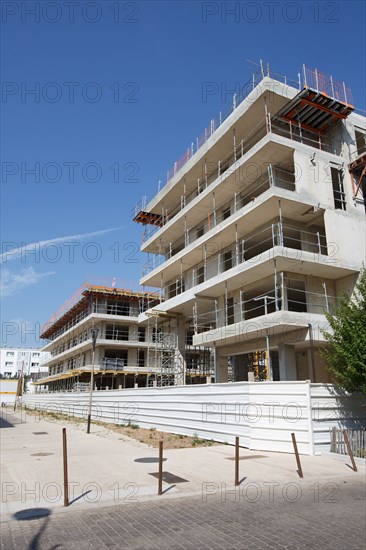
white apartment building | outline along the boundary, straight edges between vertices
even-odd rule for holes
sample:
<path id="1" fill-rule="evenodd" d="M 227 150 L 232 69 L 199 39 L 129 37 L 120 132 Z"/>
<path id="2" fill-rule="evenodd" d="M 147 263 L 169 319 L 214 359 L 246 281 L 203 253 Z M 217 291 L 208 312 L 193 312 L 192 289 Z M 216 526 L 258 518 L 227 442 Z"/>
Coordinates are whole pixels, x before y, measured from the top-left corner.
<path id="1" fill-rule="evenodd" d="M 5 347 L 0 349 L 0 372 L 2 377 L 9 378 L 19 377 L 23 371 L 24 376 L 30 376 L 35 379 L 42 373 L 47 372 L 47 367 L 44 365 L 50 354 L 40 349 L 34 348 L 21 348 Z"/>
<path id="2" fill-rule="evenodd" d="M 322 330 L 328 326 L 325 313 L 334 311 L 342 293 L 351 295 L 365 259 L 366 118 L 355 112 L 351 92 L 347 86 L 322 73 L 304 67 L 296 83 L 261 67 L 238 96 L 234 96 L 232 108 L 216 117 L 168 173 L 167 182 L 149 202 L 145 199 L 134 209 L 133 218 L 144 226 L 144 238 L 141 250 L 149 254 L 140 283 L 161 290 L 162 302 L 151 310 L 163 322 L 174 320 L 178 337 L 176 344 L 178 351 L 188 344 L 191 349 L 210 348 L 214 357 L 215 382 L 244 380 L 311 380 L 317 382 L 331 382 L 330 376 L 324 366 L 320 352 L 325 343 Z M 187 373 L 187 352 L 178 356 L 185 382 Z M 144 312 L 139 318 L 142 323 L 147 318 Z"/>

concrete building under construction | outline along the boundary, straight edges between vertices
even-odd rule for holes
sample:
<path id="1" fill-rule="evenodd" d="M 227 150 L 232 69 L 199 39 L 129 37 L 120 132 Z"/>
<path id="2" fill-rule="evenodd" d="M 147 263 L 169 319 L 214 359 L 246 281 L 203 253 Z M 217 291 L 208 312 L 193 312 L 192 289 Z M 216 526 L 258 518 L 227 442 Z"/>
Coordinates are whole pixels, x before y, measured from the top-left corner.
<path id="1" fill-rule="evenodd" d="M 228 110 L 212 120 L 201 136 L 196 139 L 168 173 L 166 183 L 150 201 L 143 199 L 133 210 L 133 219 L 144 227 L 142 250 L 148 254 L 140 283 L 159 289 L 165 300 L 140 316 L 141 321 L 152 315 L 175 324 L 179 352 L 188 341 L 192 353 L 181 354 L 178 381 L 186 381 L 189 364 L 195 363 L 199 372 L 202 363 L 200 351 L 213 358 L 215 382 L 246 380 L 310 380 L 318 382 L 331 382 L 319 352 L 325 343 L 322 329 L 327 328 L 325 312 L 334 312 L 343 293 L 351 295 L 365 259 L 365 225 L 366 171 L 365 117 L 355 112 L 351 91 L 346 85 L 319 71 L 303 67 L 296 82 L 275 74 L 261 64 Z"/>
<path id="2" fill-rule="evenodd" d="M 96 389 L 104 389 L 250 380 L 310 380 L 314 382 L 332 382 L 319 352 L 326 344 L 322 330 L 328 327 L 325 312 L 335 312 L 341 295 L 352 294 L 361 268 L 365 261 L 366 118 L 355 111 L 350 89 L 330 76 L 304 67 L 295 82 L 273 73 L 261 64 L 226 111 L 219 114 L 168 172 L 166 183 L 149 202 L 145 198 L 133 209 L 132 219 L 143 226 L 142 251 L 149 255 L 142 274 L 140 291 L 126 290 L 115 281 L 86 283 L 44 325 L 40 336 L 48 341 L 44 350 L 51 352 L 48 377 L 38 382 L 52 391 L 88 389 L 93 369 Z M 93 362 L 93 333 L 96 339 Z M 147 293 L 144 287 L 157 289 Z"/>
<path id="3" fill-rule="evenodd" d="M 190 383 L 206 382 L 208 377 L 212 375 L 212 355 L 209 350 L 207 355 L 195 349 L 190 351 L 191 346 L 184 341 L 183 348 L 178 344 L 177 325 L 168 315 L 161 319 L 155 309 L 161 301 L 161 293 L 128 290 L 117 285 L 117 280 L 86 282 L 48 320 L 41 329 L 41 338 L 48 341 L 42 351 L 51 353 L 46 365 L 48 369 L 47 375 L 35 382 L 35 386 L 41 391 L 55 392 L 60 391 L 86 391 L 90 389 L 91 372 L 94 373 L 94 389 L 117 389 L 146 386 L 161 386 L 182 383 L 185 375 Z M 188 372 L 183 374 L 182 363 L 188 364 Z M 194 359 L 199 352 L 199 359 Z"/>

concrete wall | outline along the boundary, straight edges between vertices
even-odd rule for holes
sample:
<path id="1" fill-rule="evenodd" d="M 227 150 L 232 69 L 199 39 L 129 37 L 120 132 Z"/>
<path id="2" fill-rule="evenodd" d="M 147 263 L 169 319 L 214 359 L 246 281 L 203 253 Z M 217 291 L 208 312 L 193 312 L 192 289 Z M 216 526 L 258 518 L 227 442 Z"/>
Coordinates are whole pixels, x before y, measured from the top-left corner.
<path id="1" fill-rule="evenodd" d="M 18 379 L 7 380 L 5 379 L 0 379 L 0 404 L 4 403 L 14 405 L 15 402 L 18 383 Z"/>
<path id="2" fill-rule="evenodd" d="M 275 382 L 257 383 L 240 382 L 230 383 L 158 388 L 144 388 L 93 392 L 93 418 L 118 424 L 130 422 L 146 428 L 155 428 L 164 431 L 187 435 L 196 434 L 200 437 L 233 444 L 235 436 L 240 436 L 242 445 L 251 449 L 287 452 L 293 452 L 290 433 L 295 432 L 300 452 L 306 454 L 328 450 L 330 445 L 329 428 L 334 425 L 353 427 L 365 423 L 365 411 L 361 407 L 363 397 L 344 394 L 331 385 L 313 384 L 306 382 Z M 26 395 L 23 399 L 26 406 L 40 410 L 57 411 L 74 416 L 87 416 L 88 395 L 83 393 Z"/>

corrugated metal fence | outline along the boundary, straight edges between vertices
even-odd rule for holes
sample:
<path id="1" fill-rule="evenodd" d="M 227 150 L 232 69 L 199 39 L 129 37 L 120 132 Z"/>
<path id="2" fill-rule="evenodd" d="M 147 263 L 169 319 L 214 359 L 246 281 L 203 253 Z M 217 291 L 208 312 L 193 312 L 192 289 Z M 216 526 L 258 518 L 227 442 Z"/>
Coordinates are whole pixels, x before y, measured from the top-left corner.
<path id="1" fill-rule="evenodd" d="M 123 424 L 130 422 L 146 428 L 154 427 L 160 430 L 186 435 L 192 435 L 223 442 L 234 443 L 235 436 L 240 436 L 242 445 L 251 449 L 288 452 L 292 452 L 291 432 L 295 432 L 300 453 L 309 454 L 330 449 L 330 427 L 355 428 L 365 424 L 365 411 L 362 407 L 362 396 L 351 396 L 341 392 L 331 385 L 313 384 L 306 382 L 237 382 L 239 383 L 183 386 L 160 388 L 141 388 L 120 390 L 96 391 L 93 395 L 93 418 L 101 421 Z M 24 395 L 24 405 L 34 409 L 59 412 L 67 415 L 86 418 L 88 409 L 88 395 L 84 393 L 60 393 Z"/>

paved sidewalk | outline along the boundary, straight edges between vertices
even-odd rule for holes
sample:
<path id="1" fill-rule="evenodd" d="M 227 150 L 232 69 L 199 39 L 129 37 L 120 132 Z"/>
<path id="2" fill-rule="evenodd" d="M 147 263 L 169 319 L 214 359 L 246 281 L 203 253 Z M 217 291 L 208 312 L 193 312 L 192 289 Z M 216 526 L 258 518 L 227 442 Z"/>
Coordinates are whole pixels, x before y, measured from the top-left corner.
<path id="1" fill-rule="evenodd" d="M 163 484 L 164 495 L 157 497 L 157 479 L 149 474 L 157 472 L 157 450 L 137 441 L 94 425 L 91 434 L 85 434 L 85 424 L 78 425 L 59 421 L 47 421 L 27 414 L 23 423 L 21 413 L 5 415 L 1 432 L 1 474 L 2 488 L 1 509 L 4 521 L 11 519 L 15 513 L 36 508 L 45 508 L 55 513 L 70 513 L 78 510 L 111 505 L 141 503 L 147 500 L 172 501 L 180 497 L 199 496 L 207 499 L 214 495 L 222 495 L 234 490 L 234 447 L 226 445 L 185 449 L 173 449 L 165 451 L 164 470 L 184 480 Z M 359 472 L 355 473 L 350 469 L 347 457 L 336 460 L 329 456 L 301 456 L 305 480 L 298 479 L 294 454 L 289 454 L 252 451 L 242 448 L 240 464 L 241 486 L 235 490 L 251 501 L 259 491 L 268 492 L 272 484 L 281 484 L 291 501 L 304 483 L 314 482 L 320 498 L 332 498 L 332 490 L 336 496 L 343 481 L 363 483 L 365 479 L 365 461 L 359 460 Z M 70 495 L 70 507 L 63 508 L 62 428 L 65 424 L 67 428 Z"/>
<path id="2" fill-rule="evenodd" d="M 1 525 L 2 531 L 1 550 L 105 550 L 110 549 L 137 550 L 198 550 L 202 549 L 289 550 L 359 550 L 365 547 L 365 497 L 364 486 L 353 477 L 340 485 L 338 492 L 331 497 L 330 492 L 317 494 L 312 484 L 303 484 L 301 494 L 291 501 L 283 497 L 282 491 L 277 488 L 272 496 L 264 492 L 252 502 L 246 498 L 234 499 L 234 495 L 226 495 L 226 500 L 217 495 L 204 499 L 191 497 L 174 500 L 163 499 L 153 502 L 92 508 L 88 510 L 74 510 L 72 514 L 52 514 L 47 517 L 6 522 Z"/>

